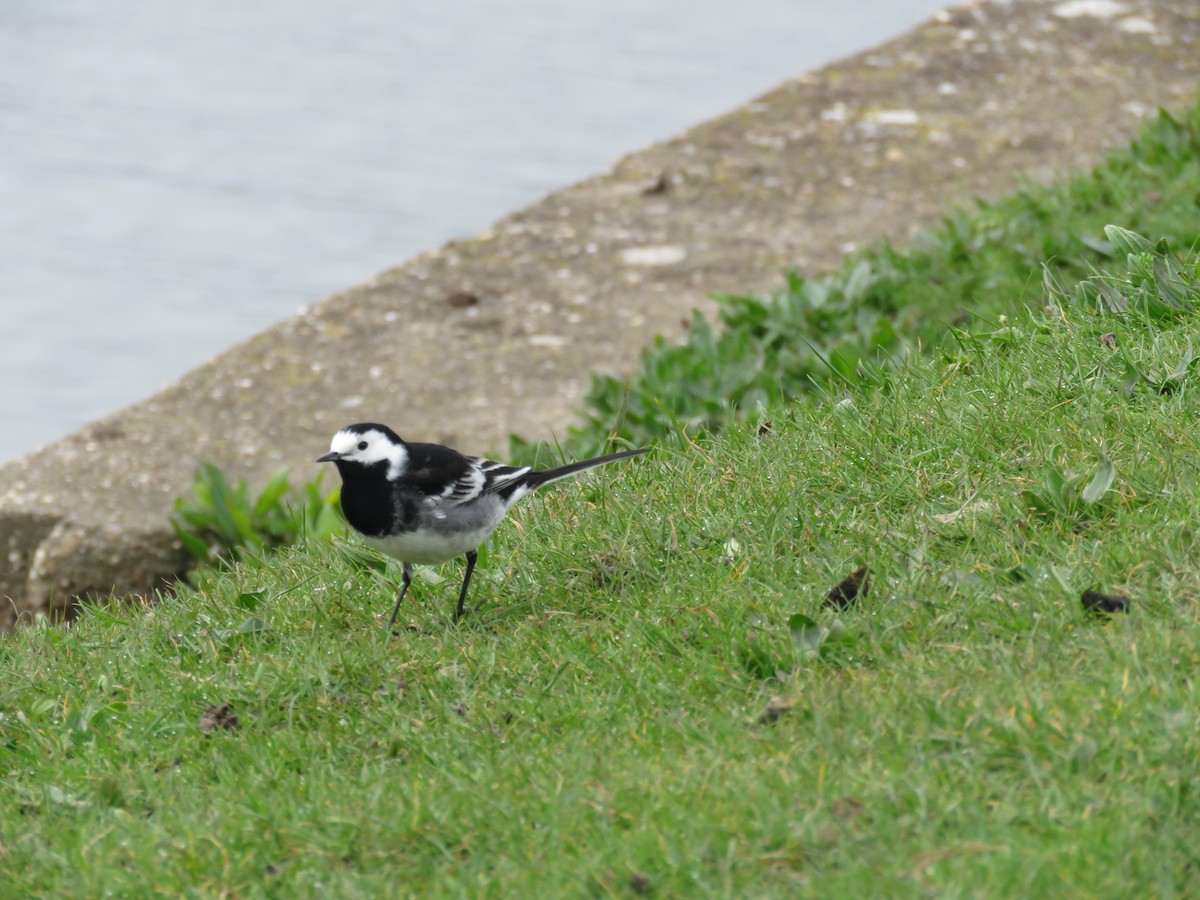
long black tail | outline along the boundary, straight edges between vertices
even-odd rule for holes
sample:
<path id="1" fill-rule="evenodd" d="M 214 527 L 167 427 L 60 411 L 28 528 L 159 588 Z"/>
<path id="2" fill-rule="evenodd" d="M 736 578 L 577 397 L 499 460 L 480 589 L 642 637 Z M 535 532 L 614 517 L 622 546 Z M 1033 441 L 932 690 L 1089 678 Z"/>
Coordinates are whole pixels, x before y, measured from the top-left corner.
<path id="1" fill-rule="evenodd" d="M 588 469 L 608 463 L 640 455 L 648 452 L 648 448 L 624 451 L 573 463 L 547 470 L 532 472 L 521 480 L 521 486 L 531 491 L 545 485 Z"/>

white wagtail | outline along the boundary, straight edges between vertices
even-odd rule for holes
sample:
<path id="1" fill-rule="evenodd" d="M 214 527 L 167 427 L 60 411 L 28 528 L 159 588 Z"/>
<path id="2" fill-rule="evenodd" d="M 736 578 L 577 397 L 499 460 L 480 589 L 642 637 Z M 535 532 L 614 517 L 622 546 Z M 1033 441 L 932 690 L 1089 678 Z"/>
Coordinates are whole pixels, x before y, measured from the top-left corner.
<path id="1" fill-rule="evenodd" d="M 646 453 L 646 448 L 620 452 L 541 471 L 463 455 L 444 445 L 406 442 L 386 426 L 362 422 L 339 430 L 332 439 L 330 451 L 316 461 L 335 463 L 343 482 L 340 499 L 345 519 L 375 549 L 402 562 L 402 584 L 387 627 L 390 632 L 411 581 L 413 563 L 438 564 L 465 555 L 466 570 L 455 614 L 455 622 L 464 612 L 464 603 L 479 547 L 498 526 L 512 506 L 539 487 L 596 466 Z"/>

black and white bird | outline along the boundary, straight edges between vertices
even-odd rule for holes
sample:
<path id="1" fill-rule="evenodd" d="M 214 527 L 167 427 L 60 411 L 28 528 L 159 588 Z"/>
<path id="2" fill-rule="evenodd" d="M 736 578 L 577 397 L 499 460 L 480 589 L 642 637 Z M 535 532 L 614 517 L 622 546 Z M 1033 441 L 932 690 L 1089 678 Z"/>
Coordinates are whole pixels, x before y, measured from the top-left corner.
<path id="1" fill-rule="evenodd" d="M 542 471 L 464 455 L 444 445 L 406 442 L 385 425 L 364 422 L 345 427 L 334 434 L 329 451 L 316 461 L 335 463 L 343 482 L 339 500 L 347 522 L 375 549 L 402 562 L 402 584 L 387 627 L 390 632 L 412 578 L 412 564 L 439 564 L 464 555 L 466 568 L 455 614 L 455 622 L 463 613 L 466 593 L 477 558 L 477 550 L 497 527 L 514 504 L 538 488 L 593 467 L 646 453 L 646 449 L 623 451 Z"/>

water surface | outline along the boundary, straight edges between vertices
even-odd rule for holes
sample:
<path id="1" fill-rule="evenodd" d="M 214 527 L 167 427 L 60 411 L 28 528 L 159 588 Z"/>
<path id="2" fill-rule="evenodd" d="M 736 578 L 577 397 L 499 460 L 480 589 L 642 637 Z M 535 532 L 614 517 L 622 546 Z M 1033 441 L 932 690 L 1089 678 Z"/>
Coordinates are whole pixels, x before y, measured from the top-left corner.
<path id="1" fill-rule="evenodd" d="M 856 5 L 818 0 L 633 0 L 446 3 L 435 0 L 191 0 L 187 3 L 149 3 L 144 0 L 5 0 L 0 17 L 0 385 L 0 460 L 22 453 L 150 393 L 216 353 L 304 306 L 454 237 L 469 235 L 547 192 L 607 167 L 617 157 L 733 107 L 789 77 L 897 34 L 940 7 L 930 0 L 864 0 Z"/>

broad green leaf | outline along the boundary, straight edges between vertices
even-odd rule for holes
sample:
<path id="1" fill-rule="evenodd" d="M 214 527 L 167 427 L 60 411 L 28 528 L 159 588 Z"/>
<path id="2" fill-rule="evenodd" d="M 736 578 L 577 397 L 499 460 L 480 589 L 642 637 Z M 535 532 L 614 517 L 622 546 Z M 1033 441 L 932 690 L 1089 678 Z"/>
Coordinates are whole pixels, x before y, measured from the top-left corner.
<path id="1" fill-rule="evenodd" d="M 266 591 L 261 591 L 243 592 L 237 596 L 235 603 L 238 607 L 244 609 L 251 609 L 255 608 L 263 603 L 266 597 Z"/>
<path id="2" fill-rule="evenodd" d="M 788 625 L 793 640 L 802 651 L 807 654 L 816 654 L 831 631 L 827 628 L 801 612 L 789 616 Z"/>
<path id="3" fill-rule="evenodd" d="M 1083 490 L 1081 496 L 1085 503 L 1095 503 L 1111 488 L 1115 480 L 1116 474 L 1115 466 L 1105 453 L 1101 453 L 1098 467 L 1090 482 Z"/>
<path id="4" fill-rule="evenodd" d="M 202 562 L 208 559 L 210 547 L 207 541 L 200 535 L 181 526 L 173 520 L 173 525 L 177 536 L 191 557 Z"/>
<path id="5" fill-rule="evenodd" d="M 327 505 L 322 507 L 317 515 L 311 536 L 321 539 L 325 539 L 332 535 L 343 533 L 346 527 L 345 522 L 336 505 Z"/>
<path id="6" fill-rule="evenodd" d="M 235 527 L 235 539 L 230 542 L 232 547 L 244 544 L 254 547 L 261 545 L 261 536 L 251 520 L 248 510 L 244 504 L 236 504 L 229 507 L 227 512 Z"/>
<path id="7" fill-rule="evenodd" d="M 255 515 L 259 517 L 264 516 L 276 506 L 289 489 L 289 471 L 287 467 L 281 467 L 272 476 L 263 490 L 259 495 L 255 503 L 254 510 Z"/>
<path id="8" fill-rule="evenodd" d="M 414 571 L 414 577 L 418 578 L 428 584 L 433 585 L 437 585 L 443 583 L 446 579 L 435 568 L 428 566 L 417 566 Z"/>
<path id="9" fill-rule="evenodd" d="M 1128 254 L 1149 253 L 1154 252 L 1154 245 L 1147 239 L 1138 233 L 1116 225 L 1111 224 L 1104 227 L 1105 234 L 1110 243 Z"/>
<path id="10" fill-rule="evenodd" d="M 235 635 L 258 633 L 270 630 L 270 626 L 261 618 L 256 616 L 251 616 L 243 621 L 232 633 Z"/>
<path id="11" fill-rule="evenodd" d="M 861 301 L 874 280 L 874 275 L 871 264 L 865 259 L 860 261 L 851 269 L 843 287 L 844 298 L 847 303 L 855 304 Z"/>
<path id="12" fill-rule="evenodd" d="M 200 467 L 203 479 L 209 488 L 215 528 L 229 547 L 236 546 L 241 543 L 242 530 L 234 514 L 234 504 L 233 493 L 223 472 L 211 463 L 202 463 Z"/>

